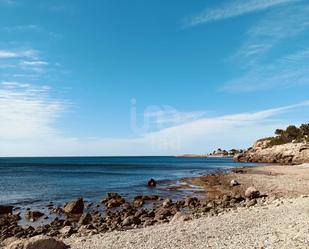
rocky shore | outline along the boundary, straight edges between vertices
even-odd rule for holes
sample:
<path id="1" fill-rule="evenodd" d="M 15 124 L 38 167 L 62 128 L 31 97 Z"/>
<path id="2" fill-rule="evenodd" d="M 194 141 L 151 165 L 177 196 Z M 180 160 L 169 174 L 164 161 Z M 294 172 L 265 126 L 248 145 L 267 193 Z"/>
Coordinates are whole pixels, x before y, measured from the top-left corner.
<path id="1" fill-rule="evenodd" d="M 2 247 L 9 249 L 29 249 L 34 247 L 26 247 L 30 243 L 54 243 L 63 241 L 67 244 L 59 244 L 59 247 L 52 247 L 61 249 L 68 245 L 77 238 L 89 238 L 96 234 L 125 231 L 135 229 L 142 229 L 153 226 L 157 227 L 163 224 L 176 224 L 202 217 L 216 217 L 226 213 L 249 209 L 255 206 L 266 206 L 281 198 L 306 196 L 309 192 L 309 165 L 300 166 L 271 166 L 240 168 L 235 169 L 228 173 L 222 173 L 199 177 L 181 179 L 205 189 L 200 198 L 188 197 L 177 201 L 153 195 L 143 196 L 137 196 L 131 200 L 127 200 L 116 193 L 109 193 L 102 199 L 101 203 L 86 204 L 93 207 L 92 212 L 86 212 L 86 206 L 82 198 L 75 199 L 65 204 L 61 207 L 55 207 L 51 202 L 48 206 L 49 212 L 58 216 L 50 224 L 23 227 L 17 222 L 23 217 L 11 206 L 0 206 L 0 238 Z M 39 210 L 29 210 L 26 214 L 35 224 L 36 220 L 45 218 Z M 37 245 L 37 249 L 43 248 L 47 249 L 50 247 L 41 247 Z M 92 248 L 109 248 L 97 246 Z M 84 248 L 77 245 L 77 248 Z"/>

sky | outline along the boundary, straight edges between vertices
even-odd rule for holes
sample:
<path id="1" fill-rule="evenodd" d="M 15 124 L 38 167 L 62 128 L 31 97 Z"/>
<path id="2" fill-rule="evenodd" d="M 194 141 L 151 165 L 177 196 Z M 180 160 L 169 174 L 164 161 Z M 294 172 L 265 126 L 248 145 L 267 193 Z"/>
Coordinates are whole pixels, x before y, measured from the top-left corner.
<path id="1" fill-rule="evenodd" d="M 308 123 L 309 105 L 309 2 L 305 0 L 237 0 L 223 1 L 199 0 L 194 1 L 138 0 L 126 1 L 94 0 L 90 1 L 74 0 L 0 0 L 0 156 L 123 156 L 146 155 L 175 155 L 187 153 L 206 153 L 218 148 L 247 148 L 257 139 L 273 135 L 275 128 L 283 128 L 290 124 Z"/>

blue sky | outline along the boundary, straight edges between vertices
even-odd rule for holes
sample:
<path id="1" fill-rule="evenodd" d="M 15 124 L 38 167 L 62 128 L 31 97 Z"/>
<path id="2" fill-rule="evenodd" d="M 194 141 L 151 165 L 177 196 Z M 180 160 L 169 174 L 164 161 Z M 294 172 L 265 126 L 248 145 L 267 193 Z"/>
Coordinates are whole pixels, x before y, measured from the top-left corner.
<path id="1" fill-rule="evenodd" d="M 309 98 L 309 2 L 304 0 L 291 0 L 179 1 L 145 1 L 141 0 L 125 1 L 94 0 L 90 2 L 82 1 L 48 0 L 44 1 L 0 0 L 0 156 L 91 155 L 171 155 L 185 153 L 205 153 L 218 147 L 231 148 L 235 147 L 246 148 L 260 137 L 272 135 L 275 128 L 308 122 Z"/>

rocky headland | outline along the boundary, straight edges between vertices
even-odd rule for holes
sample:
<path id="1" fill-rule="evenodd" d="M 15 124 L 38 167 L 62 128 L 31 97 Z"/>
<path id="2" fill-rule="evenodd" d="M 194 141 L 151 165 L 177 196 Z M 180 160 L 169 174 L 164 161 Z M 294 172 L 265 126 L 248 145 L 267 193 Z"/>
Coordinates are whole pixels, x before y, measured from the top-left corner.
<path id="1" fill-rule="evenodd" d="M 300 164 L 309 162 L 309 124 L 305 125 L 301 125 L 299 128 L 295 126 L 290 126 L 285 130 L 277 129 L 275 133 L 277 135 L 274 137 L 266 138 L 258 140 L 254 145 L 247 150 L 242 153 L 239 153 L 234 156 L 234 160 L 240 162 L 248 162 L 267 163 L 290 164 Z"/>

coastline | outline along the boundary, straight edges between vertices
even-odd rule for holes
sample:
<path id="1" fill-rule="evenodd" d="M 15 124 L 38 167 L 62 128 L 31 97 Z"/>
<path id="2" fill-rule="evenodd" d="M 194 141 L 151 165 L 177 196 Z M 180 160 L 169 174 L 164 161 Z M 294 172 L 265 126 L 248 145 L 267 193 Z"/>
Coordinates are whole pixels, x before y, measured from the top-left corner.
<path id="1" fill-rule="evenodd" d="M 74 236 L 78 242 L 79 238 L 83 238 L 88 241 L 92 235 L 111 232 L 115 230 L 148 229 L 143 227 L 156 227 L 158 230 L 161 223 L 173 223 L 173 219 L 178 215 L 178 220 L 182 222 L 193 219 L 212 217 L 240 209 L 253 208 L 270 204 L 281 198 L 285 200 L 289 198 L 298 198 L 305 196 L 309 193 L 309 164 L 297 165 L 299 166 L 265 165 L 261 165 L 246 167 L 229 169 L 228 172 L 222 172 L 203 176 L 184 178 L 178 180 L 184 183 L 183 187 L 194 186 L 200 198 L 189 197 L 177 202 L 156 197 L 152 200 L 144 201 L 144 197 L 136 198 L 131 205 L 135 202 L 146 203 L 146 207 L 141 205 L 132 212 L 138 212 L 144 208 L 149 208 L 149 203 L 153 204 L 149 211 L 154 212 L 154 217 L 145 220 L 149 223 L 140 225 L 132 223 L 128 226 L 122 226 L 118 227 L 119 223 L 112 230 L 109 226 L 104 230 L 94 230 L 91 222 L 83 226 L 83 229 L 76 230 L 76 232 L 69 234 L 58 232 L 55 233 L 54 237 L 61 238 L 74 244 Z M 256 199 L 251 200 L 243 198 L 245 190 L 253 185 L 260 191 L 261 195 Z M 116 212 L 112 217 L 119 219 L 123 213 Z M 230 186 L 231 180 L 235 180 L 240 184 L 235 186 Z M 240 202 L 235 201 L 237 196 L 242 198 Z M 117 197 L 121 201 L 121 205 L 126 203 L 122 199 Z M 65 227 L 63 224 L 59 227 L 59 231 Z M 92 213 L 92 221 L 97 213 Z M 72 248 L 80 248 L 78 243 Z M 156 220 L 156 215 L 161 217 Z M 50 236 L 50 233 L 42 233 Z M 126 249 L 131 247 L 122 247 Z M 101 247 L 92 247 L 95 248 L 103 248 Z"/>

